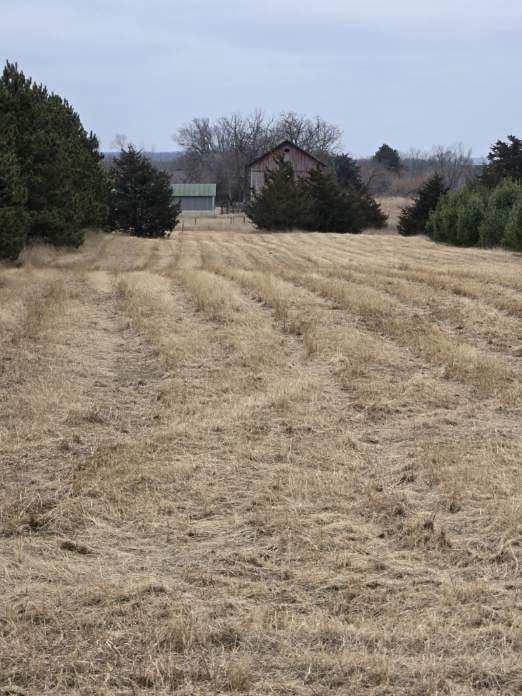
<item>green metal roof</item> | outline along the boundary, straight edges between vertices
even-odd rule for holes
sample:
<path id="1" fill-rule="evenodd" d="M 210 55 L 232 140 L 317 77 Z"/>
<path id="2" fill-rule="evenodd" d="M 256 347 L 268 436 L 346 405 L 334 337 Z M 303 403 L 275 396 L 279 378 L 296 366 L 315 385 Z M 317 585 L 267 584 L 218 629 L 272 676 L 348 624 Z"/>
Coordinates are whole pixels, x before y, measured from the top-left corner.
<path id="1" fill-rule="evenodd" d="M 216 184 L 181 183 L 172 184 L 173 191 L 175 196 L 182 197 L 215 197 L 216 193 Z"/>

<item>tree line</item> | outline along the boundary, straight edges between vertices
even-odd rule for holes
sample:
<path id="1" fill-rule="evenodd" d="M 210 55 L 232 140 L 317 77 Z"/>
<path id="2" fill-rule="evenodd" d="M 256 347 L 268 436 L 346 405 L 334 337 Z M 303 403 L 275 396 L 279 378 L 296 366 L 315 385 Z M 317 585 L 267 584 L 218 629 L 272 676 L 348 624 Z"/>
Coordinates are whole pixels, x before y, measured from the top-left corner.
<path id="1" fill-rule="evenodd" d="M 174 200 L 169 174 L 156 168 L 142 152 L 122 140 L 120 154 L 112 160 L 110 168 L 104 167 L 96 135 L 85 130 L 77 113 L 67 101 L 25 75 L 16 64 L 7 62 L 0 80 L 0 258 L 16 259 L 27 243 L 37 239 L 59 246 L 77 247 L 83 242 L 86 228 L 116 229 L 140 236 L 163 236 L 176 225 L 181 210 Z M 262 206 L 261 200 L 250 201 L 249 210 L 261 226 L 294 227 L 359 231 L 365 226 L 383 226 L 386 218 L 362 181 L 358 166 L 349 155 L 336 155 L 341 137 L 340 129 L 318 117 L 311 119 L 288 111 L 275 118 L 267 118 L 259 111 L 245 118 L 239 116 L 223 117 L 212 123 L 207 119 L 197 119 L 180 130 L 179 140 L 185 147 L 185 161 L 199 180 L 208 172 L 224 181 L 229 198 L 249 199 L 246 177 L 246 163 L 284 138 L 311 152 L 329 157 L 331 171 L 322 177 L 318 172 L 301 182 L 288 172 L 279 172 L 270 185 L 272 192 L 280 185 L 279 200 L 288 195 L 287 210 L 294 206 L 300 215 L 277 221 L 281 211 L 254 213 L 255 206 Z"/>
<path id="2" fill-rule="evenodd" d="M 245 118 L 238 114 L 213 120 L 197 119 L 179 129 L 177 140 L 184 148 L 184 166 L 188 179 L 217 181 L 224 199 L 247 201 L 246 210 L 259 229 L 296 229 L 358 233 L 366 227 L 382 227 L 387 219 L 374 196 L 383 172 L 389 177 L 407 178 L 408 172 L 418 178 L 413 203 L 402 210 L 398 231 L 404 235 L 426 233 L 436 241 L 465 245 L 500 246 L 522 250 L 522 141 L 514 136 L 496 142 L 489 153 L 487 165 L 478 170 L 463 147 L 433 149 L 430 153 L 412 152 L 404 155 L 385 142 L 370 160 L 357 161 L 347 153 L 340 152 L 341 131 L 320 117 L 310 119 L 289 111 L 271 119 L 258 110 Z M 169 174 L 155 167 L 143 152 L 125 143 L 109 169 L 103 166 L 96 135 L 86 131 L 70 102 L 25 76 L 16 64 L 7 62 L 0 78 L 0 258 L 16 259 L 27 243 L 36 238 L 59 246 L 79 247 L 89 226 L 148 237 L 163 236 L 175 226 L 181 211 L 174 198 Z M 251 198 L 246 174 L 249 161 L 286 138 L 327 162 L 326 171 L 315 170 L 303 179 L 296 177 L 290 164 L 281 161 L 267 176 L 263 190 Z"/>
<path id="3" fill-rule="evenodd" d="M 441 175 L 431 176 L 419 190 L 412 204 L 403 209 L 397 230 L 403 235 L 425 233 L 435 241 L 464 246 L 480 246 L 485 247 L 500 246 L 522 252 L 522 140 L 510 134 L 506 141 L 498 140 L 492 147 L 488 157 L 488 162 L 480 174 L 456 190 L 451 190 Z"/>
<path id="4" fill-rule="evenodd" d="M 171 163 L 172 170 L 180 181 L 196 182 L 207 181 L 217 184 L 217 200 L 224 205 L 244 201 L 249 195 L 247 168 L 251 161 L 285 140 L 289 140 L 334 168 L 334 160 L 341 152 L 342 133 L 338 127 L 319 117 L 310 118 L 291 111 L 268 117 L 261 109 L 250 114 L 244 115 L 237 113 L 216 118 L 195 118 L 180 128 L 173 138 L 183 150 L 182 156 Z M 361 180 L 372 195 L 412 195 L 427 177 L 436 173 L 442 175 L 452 188 L 457 188 L 473 176 L 477 168 L 471 157 L 471 152 L 459 144 L 450 147 L 436 146 L 430 151 L 412 150 L 402 154 L 387 143 L 383 143 L 371 158 L 358 159 Z"/>
<path id="5" fill-rule="evenodd" d="M 208 181 L 217 184 L 217 198 L 222 203 L 243 202 L 249 196 L 249 185 L 247 173 L 247 165 L 257 157 L 285 140 L 289 140 L 303 149 L 318 157 L 327 157 L 339 148 L 342 134 L 339 128 L 319 117 L 309 118 L 291 111 L 282 113 L 275 117 L 267 116 L 261 109 L 245 116 L 237 113 L 212 120 L 208 118 L 195 118 L 189 123 L 181 127 L 175 137 L 185 153 L 177 164 L 183 171 L 184 179 L 190 182 Z"/>
<path id="6" fill-rule="evenodd" d="M 384 143 L 371 158 L 358 160 L 363 181 L 373 195 L 387 196 L 392 195 L 409 197 L 415 194 L 426 179 L 436 174 L 440 175 L 451 189 L 457 189 L 475 176 L 482 168 L 474 162 L 470 151 L 459 143 L 452 146 L 435 146 L 429 151 L 414 149 L 401 153 L 396 149 Z"/>

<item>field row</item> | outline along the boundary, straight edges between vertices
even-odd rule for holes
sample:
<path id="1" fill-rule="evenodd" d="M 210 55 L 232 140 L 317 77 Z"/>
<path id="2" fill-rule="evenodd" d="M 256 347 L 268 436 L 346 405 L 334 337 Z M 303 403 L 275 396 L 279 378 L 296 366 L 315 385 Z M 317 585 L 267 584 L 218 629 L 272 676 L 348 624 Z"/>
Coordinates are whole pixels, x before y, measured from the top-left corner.
<path id="1" fill-rule="evenodd" d="M 327 235 L 214 234 L 189 232 L 168 242 L 93 235 L 80 251 L 67 255 L 35 247 L 21 268 L 0 272 L 0 340 L 7 367 L 0 376 L 4 398 L 0 405 L 3 486 L 0 519 L 4 613 L 1 636 L 11 650 L 2 652 L 0 668 L 9 685 L 28 692 L 206 694 L 238 692 L 305 695 L 358 693 L 371 694 L 512 694 L 519 688 L 520 616 L 517 609 L 521 553 L 520 503 L 522 450 L 518 313 L 520 294 L 514 254 L 459 251 L 452 267 L 436 268 L 450 252 L 421 241 Z"/>

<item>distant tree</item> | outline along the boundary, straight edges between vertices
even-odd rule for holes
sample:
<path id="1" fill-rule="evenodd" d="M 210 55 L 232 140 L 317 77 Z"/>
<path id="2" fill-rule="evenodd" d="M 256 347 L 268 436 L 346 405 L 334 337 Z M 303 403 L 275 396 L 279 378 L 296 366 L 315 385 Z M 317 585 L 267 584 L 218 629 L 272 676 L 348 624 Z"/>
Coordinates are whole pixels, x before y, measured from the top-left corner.
<path id="1" fill-rule="evenodd" d="M 319 156 L 326 156 L 336 151 L 341 139 L 342 133 L 337 126 L 326 121 L 319 116 L 312 118 L 299 114 L 293 111 L 281 112 L 275 119 L 270 119 L 268 123 L 268 138 L 275 145 L 284 140 L 288 140 L 305 150 Z"/>
<path id="2" fill-rule="evenodd" d="M 361 173 L 361 179 L 368 192 L 372 195 L 389 195 L 395 181 L 399 178 L 398 174 L 388 169 L 373 158 L 366 158 L 358 161 Z"/>
<path id="3" fill-rule="evenodd" d="M 183 167 L 187 181 L 209 181 L 217 183 L 217 197 L 219 201 L 235 202 L 245 200 L 249 192 L 247 173 L 248 163 L 283 140 L 288 140 L 317 156 L 326 156 L 336 152 L 342 134 L 338 127 L 319 117 L 311 118 L 292 112 L 283 112 L 275 117 L 268 117 L 259 109 L 246 116 L 238 113 L 212 120 L 208 118 L 196 118 L 181 127 L 174 138 L 185 151 L 179 165 Z"/>
<path id="4" fill-rule="evenodd" d="M 440 199 L 448 190 L 441 175 L 435 173 L 420 187 L 412 204 L 402 209 L 399 220 L 398 226 L 398 230 L 401 235 L 406 236 L 424 233 L 427 225 L 430 213 L 436 208 Z"/>
<path id="5" fill-rule="evenodd" d="M 309 201 L 296 180 L 292 164 L 280 156 L 276 161 L 276 167 L 266 172 L 265 183 L 262 189 L 247 202 L 246 211 L 254 224 L 260 229 L 278 231 L 291 230 L 302 226 L 308 213 Z"/>
<path id="6" fill-rule="evenodd" d="M 337 180 L 340 185 L 344 187 L 349 187 L 357 191 L 367 190 L 362 180 L 360 167 L 357 161 L 347 153 L 341 153 L 343 154 L 338 154 L 333 157 L 333 165 Z"/>
<path id="7" fill-rule="evenodd" d="M 276 231 L 296 229 L 324 232 L 359 233 L 366 227 L 373 226 L 369 219 L 372 212 L 376 217 L 380 214 L 386 219 L 375 201 L 376 208 L 373 212 L 370 207 L 373 199 L 363 191 L 358 191 L 350 186 L 340 186 L 334 173 L 317 168 L 312 170 L 307 177 L 296 178 L 291 163 L 280 157 L 274 170 L 267 170 L 264 187 L 247 203 L 246 212 L 258 228 Z"/>
<path id="8" fill-rule="evenodd" d="M 522 181 L 522 140 L 512 135 L 508 135 L 507 141 L 498 140 L 492 147 L 488 156 L 488 162 L 483 171 L 481 178 L 482 183 L 491 188 L 499 184 L 502 179 L 506 178 L 510 178 L 517 181 Z"/>
<path id="9" fill-rule="evenodd" d="M 27 190 L 24 185 L 19 165 L 14 152 L 0 152 L 0 259 L 15 260 L 25 246 L 30 220 L 30 215 L 26 209 L 27 195 Z"/>
<path id="10" fill-rule="evenodd" d="M 317 168 L 311 171 L 308 177 L 299 182 L 304 194 L 304 198 L 309 201 L 303 225 L 305 229 L 323 232 L 360 233 L 365 226 L 365 212 L 362 205 L 361 194 L 348 187 L 344 188 L 339 185 L 332 173 Z"/>
<path id="11" fill-rule="evenodd" d="M 387 224 L 388 216 L 383 211 L 379 202 L 368 192 L 361 192 L 360 197 L 360 204 L 363 217 L 363 223 L 365 228 L 382 229 Z"/>
<path id="12" fill-rule="evenodd" d="M 338 154 L 333 157 L 333 165 L 337 180 L 341 187 L 350 189 L 359 195 L 360 201 L 361 213 L 363 214 L 365 227 L 382 228 L 386 223 L 387 217 L 383 212 L 379 204 L 368 190 L 367 186 L 363 183 L 361 173 L 360 167 L 356 160 L 348 154 Z"/>
<path id="13" fill-rule="evenodd" d="M 450 146 L 434 146 L 429 154 L 427 152 L 427 160 L 433 171 L 441 176 L 448 189 L 455 190 L 463 185 L 473 178 L 477 173 L 477 165 L 473 164 L 472 151 L 461 143 Z"/>
<path id="14" fill-rule="evenodd" d="M 393 172 L 399 172 L 402 167 L 400 156 L 397 150 L 384 143 L 376 152 L 374 156 L 374 160 Z"/>
<path id="15" fill-rule="evenodd" d="M 466 149 L 461 142 L 451 146 L 436 145 L 429 152 L 416 149 L 412 149 L 400 156 L 403 169 L 403 175 L 402 180 L 407 187 L 410 180 L 425 180 L 434 174 L 440 174 L 449 189 L 454 190 L 463 185 L 477 173 L 477 167 L 473 162 L 470 149 Z M 407 196 L 410 192 L 405 188 L 404 192 Z"/>
<path id="16" fill-rule="evenodd" d="M 180 206 L 175 202 L 169 175 L 155 168 L 147 157 L 139 150 L 130 145 L 123 149 L 113 163 L 110 174 L 112 188 L 110 197 L 109 228 L 121 230 L 129 234 L 142 237 L 162 237 L 176 225 L 180 212 Z"/>
<path id="17" fill-rule="evenodd" d="M 389 168 L 387 158 L 380 162 L 375 157 L 371 159 L 362 159 L 358 161 L 361 172 L 361 179 L 371 194 L 378 195 L 414 196 L 424 181 L 434 174 L 440 174 L 443 178 L 446 185 L 452 190 L 461 187 L 480 173 L 481 168 L 473 162 L 470 150 L 466 148 L 460 143 L 449 146 L 436 145 L 429 151 L 413 149 L 399 155 L 400 169 Z"/>

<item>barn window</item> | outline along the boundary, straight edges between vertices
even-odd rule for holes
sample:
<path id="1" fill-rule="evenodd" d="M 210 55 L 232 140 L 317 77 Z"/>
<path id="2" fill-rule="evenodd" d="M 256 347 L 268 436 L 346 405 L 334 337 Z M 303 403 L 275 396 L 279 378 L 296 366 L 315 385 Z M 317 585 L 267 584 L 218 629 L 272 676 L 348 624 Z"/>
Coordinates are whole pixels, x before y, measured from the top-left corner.
<path id="1" fill-rule="evenodd" d="M 289 149 L 288 147 L 284 149 L 285 154 L 286 153 L 289 153 L 290 151 L 290 147 Z"/>

